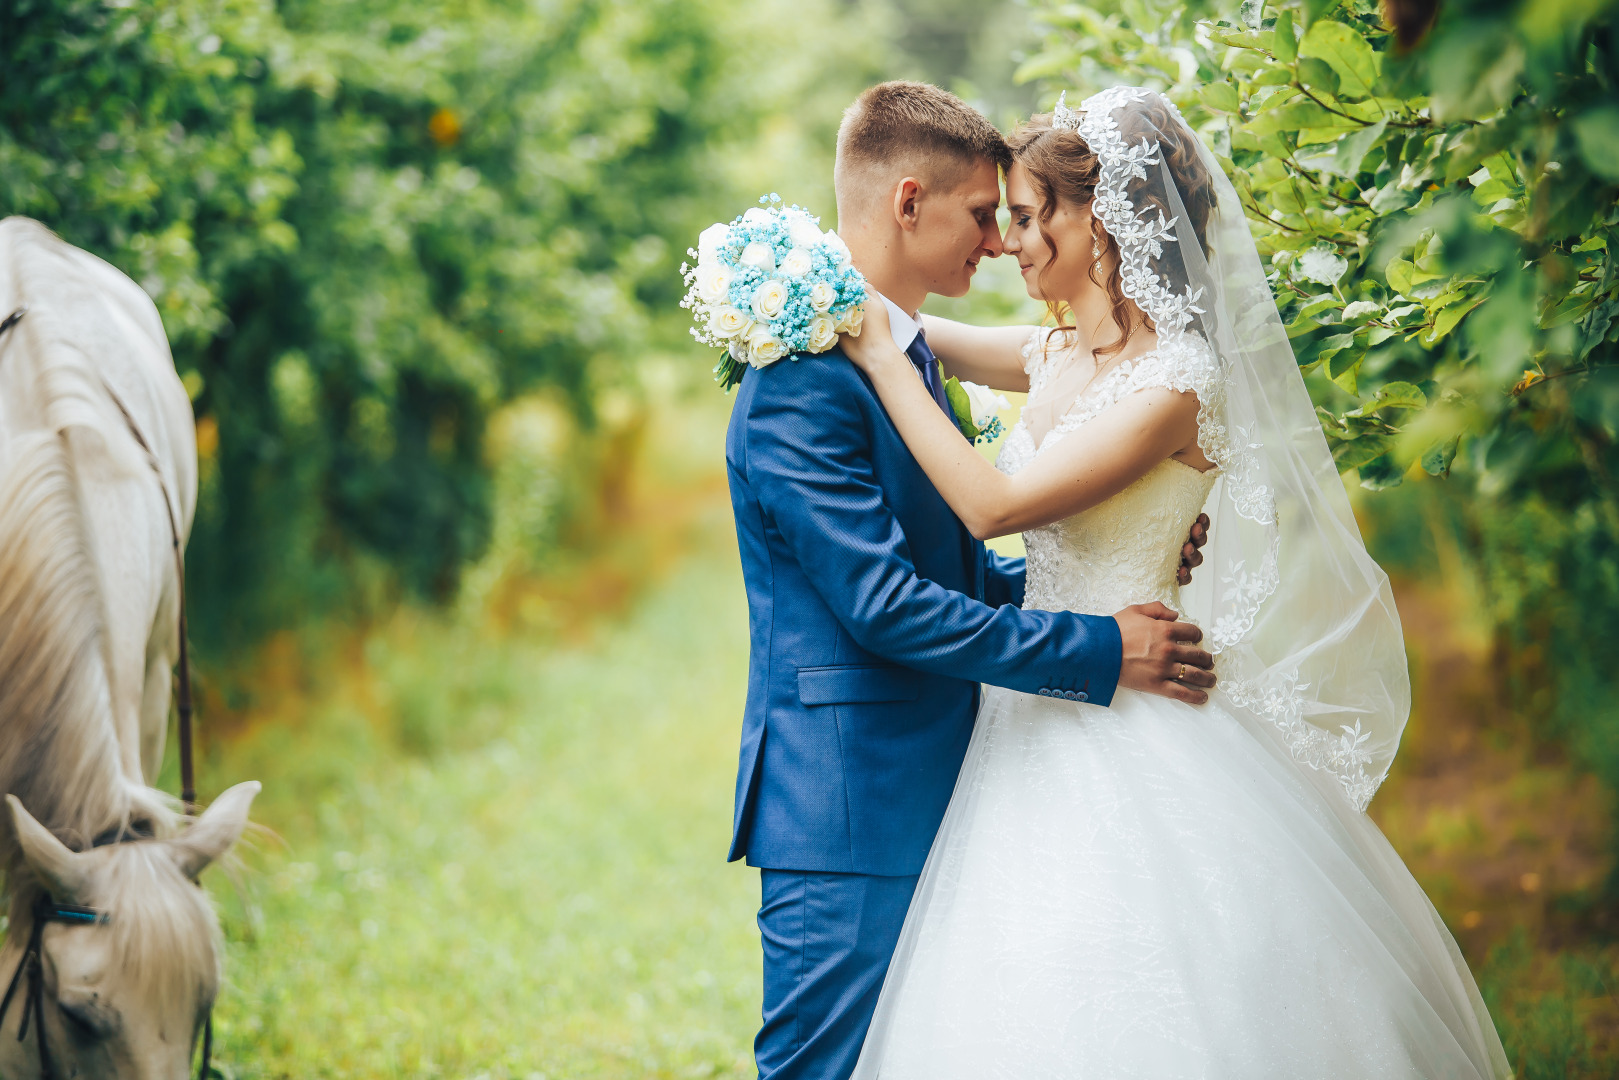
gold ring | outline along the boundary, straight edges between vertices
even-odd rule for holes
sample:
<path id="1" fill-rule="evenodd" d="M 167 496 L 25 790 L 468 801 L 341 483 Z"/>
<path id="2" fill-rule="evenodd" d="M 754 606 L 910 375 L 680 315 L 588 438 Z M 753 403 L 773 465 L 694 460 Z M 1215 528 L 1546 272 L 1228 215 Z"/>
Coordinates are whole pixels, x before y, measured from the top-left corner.
<path id="1" fill-rule="evenodd" d="M 1178 664 L 1179 671 L 1175 677 L 1175 681 L 1183 681 L 1186 670 L 1186 665 L 1183 663 Z"/>

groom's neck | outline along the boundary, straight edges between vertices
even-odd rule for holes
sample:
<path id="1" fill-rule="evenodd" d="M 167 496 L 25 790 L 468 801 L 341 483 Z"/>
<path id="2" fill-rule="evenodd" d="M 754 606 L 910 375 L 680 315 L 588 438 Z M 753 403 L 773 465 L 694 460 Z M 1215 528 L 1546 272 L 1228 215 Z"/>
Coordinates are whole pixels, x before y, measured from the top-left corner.
<path id="1" fill-rule="evenodd" d="M 919 310 L 928 293 L 926 286 L 918 280 L 918 275 L 899 257 L 899 253 L 885 238 L 872 235 L 864 231 L 850 230 L 855 234 L 842 237 L 849 248 L 853 264 L 865 278 L 868 284 L 908 313 L 914 313 Z"/>

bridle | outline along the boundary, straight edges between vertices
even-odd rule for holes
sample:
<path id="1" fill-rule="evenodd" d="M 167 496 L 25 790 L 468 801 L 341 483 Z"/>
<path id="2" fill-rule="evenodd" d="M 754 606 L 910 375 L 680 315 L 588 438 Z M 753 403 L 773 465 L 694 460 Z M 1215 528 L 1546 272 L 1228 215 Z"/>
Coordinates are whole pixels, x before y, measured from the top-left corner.
<path id="1" fill-rule="evenodd" d="M 188 812 L 196 808 L 192 730 L 193 707 L 186 616 L 183 552 L 175 509 L 156 456 L 128 409 L 109 382 L 100 380 L 154 472 L 167 512 L 177 573 L 178 607 L 178 674 L 176 695 L 181 779 L 181 800 Z M 48 922 L 106 925 L 112 916 L 93 908 L 57 903 L 48 895 L 43 895 L 33 904 L 33 922 L 27 946 L 0 1002 L 1 1026 L 20 982 L 26 975 L 27 984 L 17 1041 L 25 1041 L 31 1019 L 36 1031 L 42 1080 L 57 1080 L 49 1050 L 44 1017 L 44 983 L 41 947 L 44 928 Z M 211 1006 L 205 1015 L 198 1080 L 208 1080 L 213 1037 Z M 149 838 L 139 831 L 119 828 L 97 837 L 91 844 L 95 847 Z M 13 328 L 29 311 L 21 306 L 0 320 L 0 337 Z"/>
<path id="2" fill-rule="evenodd" d="M 46 1080 L 55 1080 L 55 1072 L 49 1052 L 44 1017 L 44 983 L 41 944 L 44 926 L 49 921 L 80 923 L 105 923 L 109 917 L 90 908 L 57 904 L 47 896 L 42 896 L 34 905 L 32 926 L 27 946 L 0 1002 L 0 1024 L 4 1019 L 19 984 L 26 973 L 28 981 L 17 1039 L 20 1043 L 26 1037 L 31 1017 L 35 1022 L 42 1078 Z"/>
<path id="3" fill-rule="evenodd" d="M 27 980 L 17 1038 L 18 1043 L 25 1041 L 32 1020 L 36 1035 L 42 1080 L 57 1080 L 53 1059 L 50 1054 L 44 1015 L 45 984 L 42 955 L 42 935 L 47 922 L 58 922 L 77 925 L 105 925 L 111 921 L 111 916 L 94 908 L 56 903 L 49 895 L 43 895 L 34 903 L 32 928 L 24 952 L 0 1002 L 0 1025 L 2 1025 L 19 985 L 26 976 Z M 196 1080 L 209 1080 L 212 1044 L 212 1011 L 211 1006 L 204 1018 L 201 1054 Z M 126 837 L 139 838 L 138 834 L 124 833 Z"/>

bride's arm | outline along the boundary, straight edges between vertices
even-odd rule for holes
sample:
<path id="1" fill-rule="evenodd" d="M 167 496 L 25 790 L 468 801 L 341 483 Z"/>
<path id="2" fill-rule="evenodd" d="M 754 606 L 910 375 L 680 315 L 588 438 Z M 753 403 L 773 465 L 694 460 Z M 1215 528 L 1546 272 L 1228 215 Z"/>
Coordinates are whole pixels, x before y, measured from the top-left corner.
<path id="1" fill-rule="evenodd" d="M 997 390 L 1024 393 L 1029 390 L 1029 380 L 1022 351 L 1036 327 L 1027 326 L 980 327 L 925 314 L 921 319 L 928 344 L 948 375 L 985 385 Z"/>
<path id="2" fill-rule="evenodd" d="M 938 491 L 976 538 L 986 539 L 1049 524 L 1089 508 L 1124 489 L 1159 462 L 1196 444 L 1198 404 L 1195 394 L 1151 387 L 1131 394 L 1071 434 L 1015 476 L 1005 476 L 981 456 L 937 406 L 905 356 L 887 335 L 862 335 L 862 340 L 845 342 L 845 353 L 868 374 L 901 436 Z"/>

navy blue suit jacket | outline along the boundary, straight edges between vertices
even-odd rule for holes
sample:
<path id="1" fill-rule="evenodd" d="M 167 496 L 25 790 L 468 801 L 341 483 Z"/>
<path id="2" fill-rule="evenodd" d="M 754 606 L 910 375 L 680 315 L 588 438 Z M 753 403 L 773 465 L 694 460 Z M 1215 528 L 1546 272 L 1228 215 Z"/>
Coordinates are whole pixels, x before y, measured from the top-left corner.
<path id="1" fill-rule="evenodd" d="M 751 653 L 730 858 L 771 869 L 911 876 L 920 872 L 951 795 L 974 724 L 980 682 L 1027 692 L 1069 692 L 1103 705 L 1111 701 L 1121 664 L 1121 641 L 1114 619 L 1022 609 L 1023 563 L 988 553 L 954 515 L 905 446 L 865 376 L 837 352 L 783 361 L 745 374 L 732 412 L 725 450 L 750 615 Z"/>

